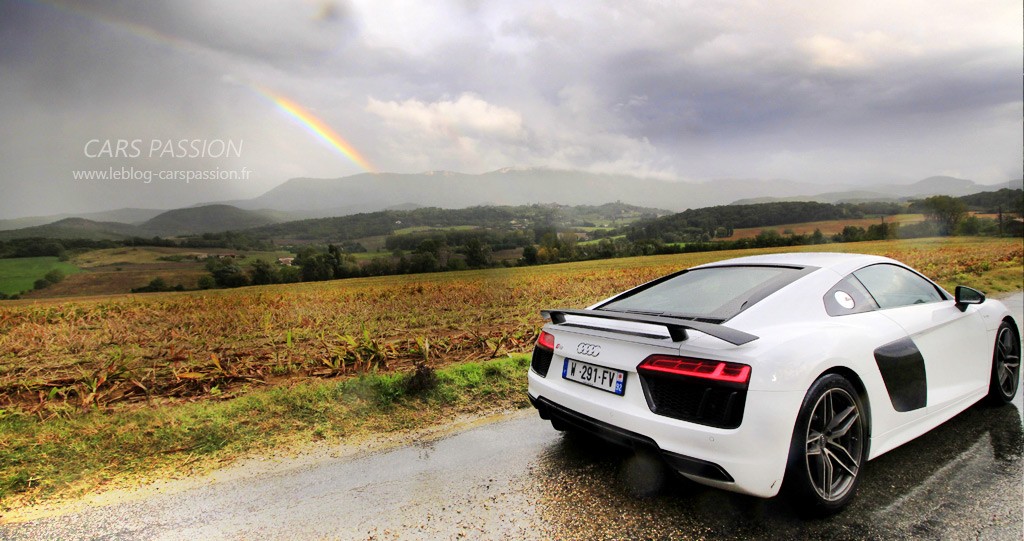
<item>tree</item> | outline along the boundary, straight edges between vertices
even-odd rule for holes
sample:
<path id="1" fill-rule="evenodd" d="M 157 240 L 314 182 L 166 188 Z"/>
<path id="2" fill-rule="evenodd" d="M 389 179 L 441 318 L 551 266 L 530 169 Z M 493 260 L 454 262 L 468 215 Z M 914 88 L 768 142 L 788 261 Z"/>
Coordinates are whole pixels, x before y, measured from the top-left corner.
<path id="1" fill-rule="evenodd" d="M 896 239 L 898 236 L 898 231 L 899 223 L 897 222 L 882 223 L 869 225 L 865 238 L 865 240 L 883 240 Z"/>
<path id="2" fill-rule="evenodd" d="M 301 272 L 303 281 L 317 281 L 330 280 L 335 277 L 334 272 L 336 260 L 330 254 L 324 253 L 320 253 L 310 257 L 303 257 L 301 265 Z"/>
<path id="3" fill-rule="evenodd" d="M 837 242 L 857 242 L 865 240 L 866 232 L 863 228 L 855 226 L 845 226 L 841 232 L 833 236 L 833 240 Z"/>
<path id="4" fill-rule="evenodd" d="M 489 267 L 491 263 L 491 256 L 490 247 L 482 242 L 479 238 L 473 237 L 466 242 L 465 249 L 465 263 L 471 268 L 482 268 Z"/>
<path id="5" fill-rule="evenodd" d="M 539 260 L 538 255 L 538 251 L 537 247 L 531 244 L 524 247 L 523 250 L 523 262 L 527 265 L 533 265 L 537 264 Z"/>
<path id="6" fill-rule="evenodd" d="M 44 279 L 52 284 L 55 284 L 60 282 L 65 278 L 65 274 L 59 269 L 55 269 L 48 272 L 44 277 Z"/>
<path id="7" fill-rule="evenodd" d="M 439 263 L 436 257 L 431 252 L 418 252 L 413 254 L 409 262 L 409 272 L 414 273 L 420 273 L 435 272 L 439 270 Z"/>
<path id="8" fill-rule="evenodd" d="M 264 285 L 278 283 L 280 280 L 277 270 L 274 265 L 262 259 L 258 259 L 251 264 L 249 274 L 251 283 L 255 285 Z"/>
<path id="9" fill-rule="evenodd" d="M 928 218 L 936 222 L 939 226 L 939 234 L 943 236 L 948 236 L 954 234 L 957 226 L 966 214 L 966 205 L 961 201 L 952 197 L 943 195 L 927 197 L 923 202 L 924 211 Z"/>
<path id="10" fill-rule="evenodd" d="M 301 269 L 294 266 L 283 266 L 278 271 L 280 283 L 296 283 L 301 282 Z"/>
<path id="11" fill-rule="evenodd" d="M 209 270 L 217 286 L 229 288 L 234 287 L 240 287 L 249 285 L 249 277 L 232 259 L 228 258 L 223 259 L 211 258 L 207 260 L 207 270 Z"/>

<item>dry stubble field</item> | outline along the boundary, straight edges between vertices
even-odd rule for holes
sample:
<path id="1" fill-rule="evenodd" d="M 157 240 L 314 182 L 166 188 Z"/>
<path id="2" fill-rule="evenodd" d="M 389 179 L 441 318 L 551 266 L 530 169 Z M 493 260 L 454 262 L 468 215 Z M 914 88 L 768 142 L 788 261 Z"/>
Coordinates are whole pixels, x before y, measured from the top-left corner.
<path id="1" fill-rule="evenodd" d="M 436 367 L 463 361 L 486 359 L 529 350 L 540 325 L 539 309 L 559 306 L 580 307 L 673 270 L 725 258 L 765 251 L 748 250 L 609 260 L 523 268 L 348 280 L 189 293 L 140 295 L 69 301 L 19 301 L 0 304 L 0 409 L 29 413 L 41 419 L 72 416 L 81 411 L 114 410 L 183 400 L 226 399 L 252 389 L 300 379 L 336 377 L 369 370 L 389 371 L 424 362 Z M 863 252 L 890 256 L 910 264 L 950 290 L 960 282 L 993 293 L 1021 288 L 1022 248 L 1020 240 L 955 238 L 825 245 L 800 249 Z"/>

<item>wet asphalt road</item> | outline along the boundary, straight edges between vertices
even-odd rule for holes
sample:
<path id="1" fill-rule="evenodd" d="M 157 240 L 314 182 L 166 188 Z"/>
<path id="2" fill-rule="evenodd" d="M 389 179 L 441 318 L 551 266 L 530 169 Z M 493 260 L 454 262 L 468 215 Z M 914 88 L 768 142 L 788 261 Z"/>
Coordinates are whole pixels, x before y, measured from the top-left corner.
<path id="1" fill-rule="evenodd" d="M 666 473 L 659 463 L 589 438 L 558 433 L 528 410 L 434 441 L 423 441 L 392 450 L 273 468 L 271 473 L 244 476 L 169 494 L 160 494 L 25 523 L 0 525 L 0 539 L 698 539 L 702 538 L 811 539 L 1024 539 L 1024 429 L 1021 392 L 1012 407 L 993 408 L 975 406 L 928 434 L 869 463 L 855 500 L 846 511 L 830 519 L 807 521 L 784 499 L 761 500 L 702 487 Z M 1005 300 L 1021 321 L 1023 296 L 1018 294 Z"/>

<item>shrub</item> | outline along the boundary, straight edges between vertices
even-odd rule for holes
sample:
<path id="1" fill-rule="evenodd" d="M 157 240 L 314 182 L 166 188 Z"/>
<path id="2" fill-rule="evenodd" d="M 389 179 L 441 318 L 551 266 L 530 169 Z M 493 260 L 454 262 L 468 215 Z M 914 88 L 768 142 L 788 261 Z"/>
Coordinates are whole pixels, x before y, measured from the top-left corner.
<path id="1" fill-rule="evenodd" d="M 415 368 L 405 381 L 405 390 L 407 394 L 414 395 L 434 389 L 438 383 L 438 379 L 435 370 L 424 362 L 414 362 Z"/>

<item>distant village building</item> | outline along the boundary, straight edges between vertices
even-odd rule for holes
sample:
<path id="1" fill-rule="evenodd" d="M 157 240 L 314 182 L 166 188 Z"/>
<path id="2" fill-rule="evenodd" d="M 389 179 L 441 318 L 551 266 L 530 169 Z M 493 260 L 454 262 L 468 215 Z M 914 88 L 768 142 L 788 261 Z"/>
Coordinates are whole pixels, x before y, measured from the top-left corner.
<path id="1" fill-rule="evenodd" d="M 293 265 L 294 257 L 282 257 L 277 259 L 278 263 L 284 266 L 291 266 Z"/>

